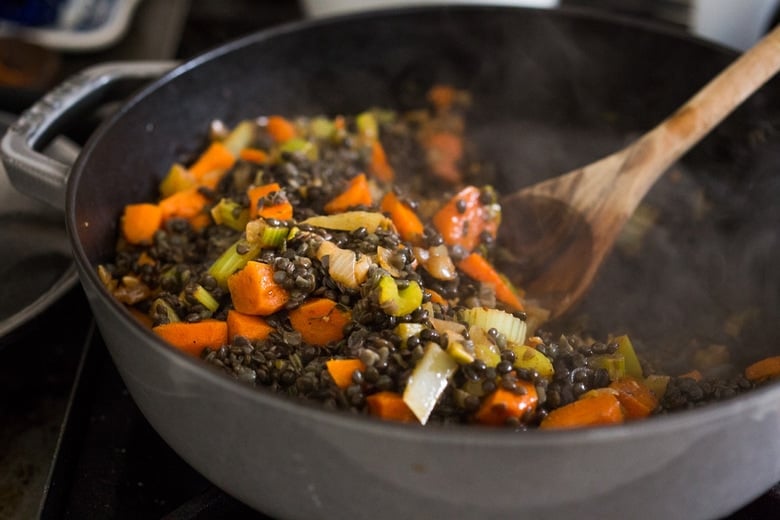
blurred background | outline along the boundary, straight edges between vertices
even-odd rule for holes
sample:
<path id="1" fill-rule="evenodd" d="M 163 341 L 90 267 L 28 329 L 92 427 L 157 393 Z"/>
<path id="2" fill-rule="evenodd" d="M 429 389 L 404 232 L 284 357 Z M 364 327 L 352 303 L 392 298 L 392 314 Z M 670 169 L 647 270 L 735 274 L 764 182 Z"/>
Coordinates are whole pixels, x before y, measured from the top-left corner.
<path id="1" fill-rule="evenodd" d="M 363 9 L 426 3 L 441 3 L 447 0 L 224 0 L 218 2 L 207 0 L 2 0 L 0 8 L 0 109 L 19 111 L 64 77 L 88 64 L 117 59 L 185 59 L 229 39 L 272 25 L 303 18 L 325 16 Z M 778 0 L 488 0 L 486 3 L 521 5 L 544 8 L 571 7 L 601 10 L 647 19 L 676 26 L 735 49 L 745 49 L 778 20 Z"/>
<path id="2" fill-rule="evenodd" d="M 34 518 L 43 504 L 43 518 L 60 518 L 75 510 L 90 510 L 102 518 L 159 518 L 162 511 L 175 511 L 164 518 L 206 518 L 201 512 L 220 504 L 231 518 L 258 518 L 233 501 L 212 491 L 208 484 L 172 453 L 143 421 L 107 359 L 98 359 L 97 382 L 79 375 L 90 318 L 82 295 L 76 289 L 36 320 L 0 338 L 0 520 Z M 229 40 L 278 24 L 372 8 L 442 2 L 438 0 L 113 0 L 0 0 L 0 114 L 11 120 L 65 78 L 90 65 L 117 60 L 185 60 Z M 779 0 L 494 0 L 485 3 L 522 5 L 543 8 L 589 9 L 644 19 L 687 31 L 735 50 L 745 50 L 778 21 Z M 69 432 L 94 449 L 72 452 L 64 449 Z M 51 328 L 52 317 L 68 315 L 67 328 Z M 78 142 L 92 130 L 85 124 L 82 135 L 69 136 Z M 76 470 L 62 478 L 63 465 Z M 63 478 L 68 481 L 69 494 L 63 493 Z M 7 299 L 6 285 L 0 292 Z"/>

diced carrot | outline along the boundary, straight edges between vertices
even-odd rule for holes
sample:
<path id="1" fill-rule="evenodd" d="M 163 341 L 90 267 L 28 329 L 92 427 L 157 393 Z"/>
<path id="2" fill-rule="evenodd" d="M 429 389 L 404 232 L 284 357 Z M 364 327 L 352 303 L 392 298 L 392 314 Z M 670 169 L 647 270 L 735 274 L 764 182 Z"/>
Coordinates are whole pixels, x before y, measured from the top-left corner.
<path id="1" fill-rule="evenodd" d="M 282 309 L 289 300 L 289 292 L 273 280 L 274 269 L 270 264 L 250 260 L 242 269 L 228 277 L 228 289 L 231 295 L 234 308 L 240 312 L 247 314 L 265 316 L 272 314 Z"/>
<path id="2" fill-rule="evenodd" d="M 239 156 L 242 160 L 256 164 L 263 164 L 267 162 L 269 158 L 268 154 L 263 150 L 256 148 L 244 148 L 239 152 Z"/>
<path id="3" fill-rule="evenodd" d="M 467 186 L 453 197 L 435 213 L 432 221 L 434 226 L 440 233 L 445 243 L 451 246 L 459 245 L 471 252 L 480 242 L 483 231 L 495 238 L 500 221 L 500 213 L 489 210 L 481 201 L 481 190 L 474 186 Z"/>
<path id="4" fill-rule="evenodd" d="M 779 377 L 780 375 L 780 356 L 773 356 L 758 361 L 750 365 L 745 369 L 744 374 L 747 379 L 754 382 L 762 381 L 767 379 Z"/>
<path id="5" fill-rule="evenodd" d="M 383 146 L 379 140 L 374 140 L 371 145 L 371 159 L 369 167 L 370 173 L 378 180 L 384 182 L 389 182 L 393 180 L 395 176 L 395 172 L 388 160 Z"/>
<path id="6" fill-rule="evenodd" d="M 134 244 L 150 244 L 155 233 L 160 227 L 163 220 L 163 213 L 159 205 L 148 203 L 140 203 L 138 204 L 129 204 L 125 206 L 123 215 L 121 219 L 121 224 L 122 234 L 129 243 Z"/>
<path id="7" fill-rule="evenodd" d="M 631 377 L 624 377 L 610 383 L 609 388 L 617 390 L 617 398 L 623 407 L 626 419 L 635 419 L 644 418 L 650 415 L 657 408 L 659 403 L 657 398 L 650 388 L 643 382 Z"/>
<path id="8" fill-rule="evenodd" d="M 683 378 L 688 378 L 692 379 L 696 381 L 700 381 L 704 378 L 702 374 L 699 370 L 694 369 L 690 371 L 685 373 L 678 376 L 676 377 Z"/>
<path id="9" fill-rule="evenodd" d="M 366 401 L 370 414 L 382 419 L 403 422 L 416 422 L 417 418 L 408 406 L 404 401 L 402 395 L 391 391 L 382 391 L 366 397 Z"/>
<path id="10" fill-rule="evenodd" d="M 162 214 L 163 221 L 176 217 L 178 218 L 191 219 L 199 214 L 204 213 L 207 200 L 205 196 L 196 188 L 191 188 L 177 192 L 161 200 L 159 204 Z"/>
<path id="11" fill-rule="evenodd" d="M 423 235 L 424 227 L 422 222 L 412 208 L 397 197 L 394 192 L 390 191 L 382 198 L 380 206 L 382 212 L 387 213 L 401 236 L 404 240 L 413 243 L 420 243 Z"/>
<path id="12" fill-rule="evenodd" d="M 156 260 L 149 255 L 147 251 L 142 251 L 139 255 L 138 259 L 136 261 L 137 266 L 151 265 L 156 265 Z"/>
<path id="13" fill-rule="evenodd" d="M 191 226 L 194 231 L 200 231 L 204 229 L 208 226 L 213 223 L 213 219 L 209 213 L 205 212 L 203 213 L 199 213 L 188 219 Z"/>
<path id="14" fill-rule="evenodd" d="M 208 147 L 190 167 L 189 171 L 199 183 L 203 180 L 206 175 L 215 172 L 219 172 L 220 176 L 234 165 L 236 158 L 230 150 L 222 143 L 218 141 L 214 141 Z"/>
<path id="15" fill-rule="evenodd" d="M 337 386 L 343 389 L 351 385 L 353 381 L 353 373 L 356 371 L 363 371 L 366 367 L 364 363 L 359 359 L 331 359 L 326 362 L 327 369 L 331 377 Z"/>
<path id="16" fill-rule="evenodd" d="M 344 329 L 351 319 L 350 312 L 338 305 L 335 301 L 325 298 L 312 298 L 289 312 L 289 318 L 293 329 L 301 333 L 302 339 L 307 343 L 318 346 L 323 346 L 344 338 Z"/>
<path id="17" fill-rule="evenodd" d="M 452 132 L 441 131 L 430 134 L 421 141 L 426 152 L 426 161 L 430 168 L 433 175 L 451 184 L 459 184 L 462 180 L 462 174 L 459 168 L 459 163 L 463 156 L 463 141 L 462 137 Z"/>
<path id="18" fill-rule="evenodd" d="M 199 356 L 204 348 L 208 347 L 216 349 L 228 343 L 227 322 L 208 318 L 199 322 L 175 322 L 159 325 L 152 329 L 156 334 L 173 346 L 193 356 Z"/>
<path id="19" fill-rule="evenodd" d="M 430 301 L 438 304 L 444 306 L 448 305 L 447 299 L 446 301 L 438 292 L 433 290 L 429 288 L 425 288 L 425 293 L 430 294 Z"/>
<path id="20" fill-rule="evenodd" d="M 544 343 L 544 341 L 541 337 L 537 336 L 531 336 L 526 339 L 525 344 L 534 348 L 535 348 Z"/>
<path id="21" fill-rule="evenodd" d="M 297 131 L 293 123 L 284 117 L 276 115 L 268 117 L 267 130 L 269 134 L 276 143 L 283 143 L 297 136 Z"/>
<path id="22" fill-rule="evenodd" d="M 614 392 L 599 392 L 591 396 L 581 398 L 571 403 L 551 411 L 541 422 L 540 429 L 578 428 L 583 427 L 618 424 L 624 421 L 624 414 L 619 400 Z"/>
<path id="23" fill-rule="evenodd" d="M 293 207 L 286 199 L 276 204 L 265 204 L 260 206 L 261 199 L 273 193 L 282 191 L 278 183 L 271 183 L 259 186 L 253 186 L 248 189 L 247 193 L 250 203 L 249 211 L 251 220 L 258 217 L 271 218 L 282 220 L 288 220 L 292 218 L 293 214 Z"/>
<path id="24" fill-rule="evenodd" d="M 499 426 L 504 425 L 509 418 L 522 419 L 525 414 L 534 410 L 538 402 L 538 395 L 535 386 L 528 381 L 518 380 L 517 385 L 522 389 L 520 393 L 501 388 L 497 389 L 485 398 L 475 415 L 475 419 L 480 423 L 488 425 Z"/>
<path id="25" fill-rule="evenodd" d="M 458 263 L 458 268 L 470 277 L 477 281 L 491 285 L 494 287 L 496 298 L 500 301 L 516 310 L 522 311 L 524 307 L 519 297 L 510 283 L 499 273 L 494 268 L 486 259 L 477 253 L 472 253 Z"/>
<path id="26" fill-rule="evenodd" d="M 437 110 L 441 111 L 445 111 L 450 109 L 454 103 L 457 96 L 457 92 L 454 87 L 447 85 L 435 85 L 428 91 L 427 95 L 428 99 Z"/>
<path id="27" fill-rule="evenodd" d="M 364 173 L 361 173 L 352 179 L 344 191 L 325 204 L 324 209 L 326 213 L 331 214 L 344 212 L 356 206 L 370 206 L 373 202 L 368 182 Z"/>
<path id="28" fill-rule="evenodd" d="M 245 314 L 231 308 L 227 315 L 228 336 L 231 340 L 237 336 L 241 336 L 252 341 L 261 340 L 265 340 L 275 329 L 264 319 L 260 316 Z"/>

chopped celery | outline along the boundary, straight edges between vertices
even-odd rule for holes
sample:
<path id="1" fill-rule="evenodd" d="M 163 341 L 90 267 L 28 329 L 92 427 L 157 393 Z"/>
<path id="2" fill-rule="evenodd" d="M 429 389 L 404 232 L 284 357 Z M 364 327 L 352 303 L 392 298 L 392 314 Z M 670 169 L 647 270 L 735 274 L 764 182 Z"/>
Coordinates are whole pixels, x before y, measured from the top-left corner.
<path id="1" fill-rule="evenodd" d="M 257 127 L 257 125 L 252 121 L 246 120 L 239 123 L 228 135 L 223 142 L 225 146 L 234 156 L 238 156 L 241 150 L 248 147 L 254 139 Z"/>
<path id="2" fill-rule="evenodd" d="M 373 141 L 377 139 L 379 135 L 379 126 L 374 113 L 368 111 L 360 113 L 356 117 L 356 125 L 359 135 L 369 141 Z"/>
<path id="3" fill-rule="evenodd" d="M 284 244 L 288 237 L 289 233 L 289 228 L 285 226 L 270 226 L 267 221 L 261 217 L 253 220 L 247 223 L 245 228 L 246 232 L 246 241 L 253 243 L 260 244 L 261 248 L 276 248 Z"/>
<path id="4" fill-rule="evenodd" d="M 429 342 L 425 347 L 423 356 L 417 363 L 408 379 L 403 395 L 403 400 L 423 425 L 425 425 L 439 398 L 446 388 L 452 375 L 457 371 L 458 365 L 450 356 L 435 343 Z"/>
<path id="5" fill-rule="evenodd" d="M 588 365 L 594 368 L 600 368 L 605 369 L 608 373 L 611 381 L 615 381 L 625 376 L 626 374 L 626 366 L 625 357 L 617 352 L 613 354 L 596 355 L 588 358 Z"/>
<path id="6" fill-rule="evenodd" d="M 486 333 L 489 329 L 493 328 L 504 335 L 508 342 L 523 344 L 526 338 L 526 323 L 519 318 L 513 315 L 499 309 L 479 307 L 462 310 L 462 318 L 470 325 L 476 325 L 482 328 Z"/>
<path id="7" fill-rule="evenodd" d="M 542 377 L 546 379 L 551 379 L 554 374 L 553 366 L 551 360 L 531 346 L 512 343 L 509 348 L 515 353 L 515 360 L 513 364 L 514 368 L 522 368 L 536 371 Z"/>
<path id="8" fill-rule="evenodd" d="M 185 167 L 178 163 L 174 163 L 169 170 L 159 187 L 160 194 L 164 198 L 169 196 L 177 192 L 194 187 L 197 183 L 193 175 Z"/>
<path id="9" fill-rule="evenodd" d="M 157 298 L 151 303 L 150 314 L 155 322 L 168 323 L 172 323 L 181 321 L 175 309 L 167 302 L 161 298 Z"/>
<path id="10" fill-rule="evenodd" d="M 219 285 L 223 289 L 227 287 L 227 279 L 230 275 L 244 267 L 247 262 L 255 258 L 263 248 L 280 247 L 285 241 L 289 231 L 287 227 L 269 225 L 265 219 L 259 218 L 246 224 L 246 238 L 241 238 L 229 247 L 211 266 L 208 271 L 217 281 Z"/>
<path id="11" fill-rule="evenodd" d="M 638 357 L 628 335 L 622 335 L 614 339 L 618 346 L 617 352 L 625 357 L 625 370 L 627 375 L 640 379 L 644 377 L 642 368 Z"/>
<path id="12" fill-rule="evenodd" d="M 378 229 L 391 229 L 393 225 L 391 220 L 381 213 L 377 212 L 359 211 L 350 211 L 331 215 L 323 215 L 307 218 L 299 223 L 332 230 L 351 231 L 364 227 L 370 233 L 374 233 Z"/>
<path id="13" fill-rule="evenodd" d="M 222 198 L 211 210 L 211 214 L 216 224 L 224 225 L 232 229 L 239 231 L 243 230 L 246 226 L 249 220 L 249 210 L 238 203 L 230 199 Z"/>
<path id="14" fill-rule="evenodd" d="M 197 284 L 194 289 L 191 296 L 211 312 L 215 312 L 219 307 L 219 303 L 201 284 Z"/>
<path id="15" fill-rule="evenodd" d="M 469 329 L 469 336 L 474 345 L 474 353 L 476 358 L 482 361 L 489 367 L 495 367 L 501 360 L 501 355 L 500 350 L 496 344 L 491 341 L 481 326 L 473 325 Z"/>
<path id="16" fill-rule="evenodd" d="M 395 327 L 394 332 L 401 340 L 401 347 L 406 349 L 407 340 L 411 337 L 419 334 L 426 327 L 420 323 L 405 323 L 400 323 Z"/>
<path id="17" fill-rule="evenodd" d="M 444 334 L 447 340 L 447 346 L 446 351 L 458 364 L 468 364 L 472 362 L 476 359 L 473 344 L 471 341 L 465 339 L 463 335 L 455 332 L 450 331 Z"/>
<path id="18" fill-rule="evenodd" d="M 323 140 L 330 138 L 334 135 L 335 127 L 334 122 L 325 117 L 320 116 L 312 119 L 309 125 L 309 129 L 313 137 Z"/>
<path id="19" fill-rule="evenodd" d="M 281 152 L 298 153 L 303 155 L 313 161 L 317 161 L 319 153 L 317 147 L 314 143 L 298 137 L 294 137 L 286 141 L 280 145 L 279 149 Z"/>
<path id="20" fill-rule="evenodd" d="M 410 281 L 406 287 L 399 289 L 396 281 L 388 274 L 380 278 L 378 286 L 378 302 L 385 313 L 395 317 L 404 316 L 411 313 L 421 305 L 423 296 L 422 289 L 418 283 L 414 281 Z"/>
<path id="21" fill-rule="evenodd" d="M 666 391 L 670 376 L 666 375 L 657 375 L 651 374 L 645 378 L 644 382 L 646 384 L 659 400 L 662 399 Z"/>
<path id="22" fill-rule="evenodd" d="M 220 287 L 224 289 L 227 288 L 227 281 L 228 277 L 245 266 L 248 262 L 256 257 L 261 251 L 264 245 L 260 242 L 250 242 L 242 238 L 237 241 L 228 248 L 208 269 L 208 273 L 215 278 Z"/>
<path id="23" fill-rule="evenodd" d="M 397 114 L 394 110 L 379 108 L 375 108 L 371 110 L 378 124 L 389 124 L 394 122 L 397 118 Z"/>
<path id="24" fill-rule="evenodd" d="M 483 386 L 483 380 L 468 380 L 462 385 L 461 389 L 471 394 L 480 397 L 484 396 L 485 392 Z"/>

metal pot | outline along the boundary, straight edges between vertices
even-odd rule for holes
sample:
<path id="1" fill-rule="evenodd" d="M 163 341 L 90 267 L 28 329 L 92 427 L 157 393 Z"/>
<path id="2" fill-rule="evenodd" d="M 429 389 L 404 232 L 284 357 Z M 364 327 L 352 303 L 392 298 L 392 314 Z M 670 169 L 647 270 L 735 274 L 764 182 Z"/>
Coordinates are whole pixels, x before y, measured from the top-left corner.
<path id="1" fill-rule="evenodd" d="M 193 154 L 203 142 L 209 121 L 218 117 L 231 124 L 246 116 L 274 113 L 349 113 L 374 105 L 402 108 L 421 104 L 424 90 L 436 81 L 469 88 L 476 103 L 472 125 L 477 143 L 495 157 L 505 191 L 587 163 L 660 120 L 731 60 L 730 52 L 670 30 L 573 11 L 542 11 L 500 7 L 438 6 L 307 22 L 273 29 L 233 42 L 176 68 L 135 95 L 94 133 L 72 168 L 42 160 L 34 151 L 62 120 L 83 110 L 85 103 L 120 78 L 158 73 L 161 66 L 107 66 L 86 72 L 48 96 L 22 118 L 2 140 L 3 158 L 16 186 L 56 204 L 64 199 L 74 258 L 102 335 L 132 396 L 155 429 L 189 463 L 223 490 L 267 514 L 287 518 L 712 518 L 734 511 L 780 479 L 780 387 L 776 384 L 713 406 L 622 426 L 579 431 L 519 433 L 470 427 L 441 429 L 392 424 L 332 412 L 245 387 L 168 346 L 142 327 L 101 285 L 94 268 L 112 256 L 119 212 L 125 203 L 154 198 L 159 181 L 171 163 Z M 778 314 L 778 181 L 780 96 L 777 82 L 769 84 L 682 161 L 648 198 L 660 215 L 640 256 L 615 252 L 584 307 L 592 321 L 627 328 L 649 345 L 669 335 L 699 333 L 733 310 L 751 308 L 761 316 L 734 361 L 767 356 L 780 338 Z"/>

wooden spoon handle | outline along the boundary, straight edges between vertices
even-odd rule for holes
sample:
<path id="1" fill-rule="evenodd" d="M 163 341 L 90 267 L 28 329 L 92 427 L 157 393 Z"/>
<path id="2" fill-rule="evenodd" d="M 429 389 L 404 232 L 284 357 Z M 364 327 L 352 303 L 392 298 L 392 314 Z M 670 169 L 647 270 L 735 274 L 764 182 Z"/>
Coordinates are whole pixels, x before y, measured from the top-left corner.
<path id="1" fill-rule="evenodd" d="M 621 170 L 632 170 L 638 174 L 634 191 L 640 199 L 664 171 L 699 141 L 745 100 L 780 70 L 780 27 L 779 25 L 709 82 L 673 114 L 627 149 L 626 164 Z"/>

